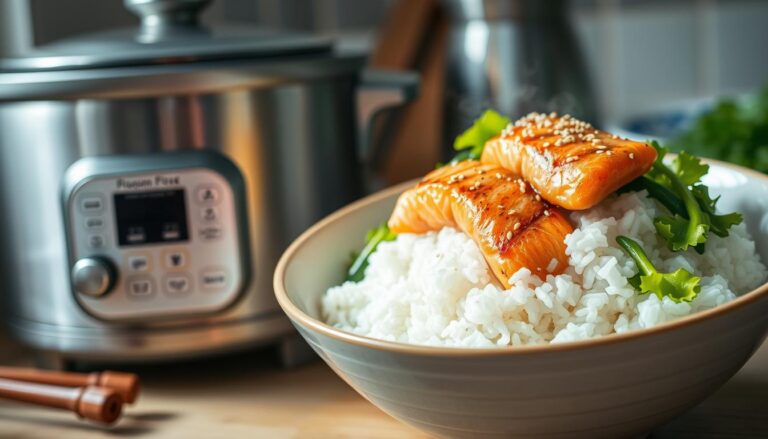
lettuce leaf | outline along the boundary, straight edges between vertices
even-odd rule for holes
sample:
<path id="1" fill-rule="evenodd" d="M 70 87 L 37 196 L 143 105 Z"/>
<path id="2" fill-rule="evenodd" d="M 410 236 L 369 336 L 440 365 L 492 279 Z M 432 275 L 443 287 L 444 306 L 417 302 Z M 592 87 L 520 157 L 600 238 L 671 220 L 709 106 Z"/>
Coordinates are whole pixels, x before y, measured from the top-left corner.
<path id="1" fill-rule="evenodd" d="M 457 156 L 453 161 L 460 161 L 466 159 L 479 159 L 482 153 L 485 143 L 492 138 L 500 134 L 510 123 L 510 119 L 492 110 L 488 109 L 466 130 L 455 139 L 453 146 L 455 150 L 460 151 L 469 150 L 469 152 L 465 152 L 461 157 Z"/>

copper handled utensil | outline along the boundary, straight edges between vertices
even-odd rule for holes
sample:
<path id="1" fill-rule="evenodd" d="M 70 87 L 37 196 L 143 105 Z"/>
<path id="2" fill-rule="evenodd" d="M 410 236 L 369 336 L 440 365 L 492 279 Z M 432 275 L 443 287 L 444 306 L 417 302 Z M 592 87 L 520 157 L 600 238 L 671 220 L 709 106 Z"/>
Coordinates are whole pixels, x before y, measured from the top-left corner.
<path id="1" fill-rule="evenodd" d="M 140 388 L 139 380 L 136 374 L 111 371 L 94 372 L 89 374 L 66 372 L 48 371 L 26 368 L 0 367 L 0 379 L 5 379 L 68 387 L 78 387 L 97 386 L 112 389 L 120 395 L 125 403 L 132 404 L 136 401 Z"/>
<path id="2" fill-rule="evenodd" d="M 123 400 L 119 392 L 113 389 L 91 385 L 76 387 L 67 387 L 4 379 L 0 379 L 0 397 L 33 404 L 72 411 L 82 418 L 105 424 L 112 424 L 119 418 L 122 412 Z"/>

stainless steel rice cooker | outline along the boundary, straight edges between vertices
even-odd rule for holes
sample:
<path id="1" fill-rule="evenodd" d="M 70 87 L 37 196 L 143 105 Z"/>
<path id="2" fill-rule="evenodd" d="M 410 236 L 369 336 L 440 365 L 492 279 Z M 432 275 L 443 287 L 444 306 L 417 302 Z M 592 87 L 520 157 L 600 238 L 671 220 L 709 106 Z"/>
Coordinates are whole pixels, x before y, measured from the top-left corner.
<path id="1" fill-rule="evenodd" d="M 322 216 L 362 195 L 371 176 L 369 158 L 378 154 L 364 127 L 380 110 L 400 105 L 415 93 L 416 77 L 406 73 L 362 72 L 363 57 L 339 55 L 329 40 L 305 35 L 232 28 L 206 29 L 196 19 L 206 0 L 125 0 L 125 5 L 141 17 L 140 28 L 93 34 L 40 47 L 23 57 L 0 59 L 0 202 L 1 296 L 3 317 L 14 337 L 42 352 L 73 359 L 122 361 L 172 358 L 277 342 L 293 333 L 274 299 L 271 284 L 273 267 L 281 251 L 300 232 Z"/>

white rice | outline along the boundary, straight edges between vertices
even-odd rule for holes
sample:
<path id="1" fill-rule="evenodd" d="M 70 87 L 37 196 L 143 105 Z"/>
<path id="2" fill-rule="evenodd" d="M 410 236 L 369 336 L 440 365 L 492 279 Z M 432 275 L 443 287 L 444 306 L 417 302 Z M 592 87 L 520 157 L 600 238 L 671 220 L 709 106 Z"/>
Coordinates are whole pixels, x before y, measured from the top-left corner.
<path id="1" fill-rule="evenodd" d="M 467 235 L 450 228 L 422 235 L 401 234 L 392 242 L 382 243 L 371 258 L 363 281 L 330 288 L 322 300 L 323 315 L 328 323 L 346 331 L 381 339 L 421 345 L 469 347 L 485 347 L 566 342 L 650 327 L 725 303 L 762 284 L 767 273 L 743 224 L 732 228 L 729 238 L 721 238 L 710 234 L 705 254 L 701 255 L 692 250 L 675 254 L 668 251 L 654 229 L 655 203 L 642 192 L 614 196 L 588 211 L 571 213 L 571 218 L 576 228 L 566 239 L 570 265 L 564 274 L 541 279 L 524 268 L 511 277 L 512 288 L 506 290 L 497 284 L 478 247 Z M 653 294 L 639 295 L 626 280 L 636 273 L 635 264 L 615 242 L 616 235 L 626 235 L 640 242 L 653 263 L 664 272 L 683 267 L 701 277 L 701 291 L 691 303 L 675 303 L 667 298 L 660 300 Z"/>

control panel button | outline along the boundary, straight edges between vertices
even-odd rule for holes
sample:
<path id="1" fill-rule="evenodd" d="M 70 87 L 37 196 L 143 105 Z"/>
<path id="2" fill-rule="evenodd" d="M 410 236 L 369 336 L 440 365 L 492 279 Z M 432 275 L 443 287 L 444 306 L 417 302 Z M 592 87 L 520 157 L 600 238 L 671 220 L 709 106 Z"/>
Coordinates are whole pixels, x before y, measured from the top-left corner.
<path id="1" fill-rule="evenodd" d="M 177 223 L 164 223 L 162 227 L 162 236 L 163 240 L 168 241 L 176 241 L 180 239 L 181 235 L 181 226 Z"/>
<path id="2" fill-rule="evenodd" d="M 133 272 L 146 272 L 151 270 L 151 260 L 149 255 L 143 254 L 129 254 L 126 258 L 126 262 L 129 270 Z"/>
<path id="3" fill-rule="evenodd" d="M 93 297 L 101 297 L 106 295 L 111 289 L 113 285 L 115 277 L 115 271 L 113 265 L 106 259 L 94 257 L 95 258 L 88 257 L 78 260 L 74 265 L 71 273 L 73 289 L 76 293 Z"/>
<path id="4" fill-rule="evenodd" d="M 146 241 L 146 234 L 144 228 L 137 226 L 129 227 L 126 235 L 125 236 L 125 240 L 130 244 L 138 244 Z"/>
<path id="5" fill-rule="evenodd" d="M 204 227 L 199 230 L 199 237 L 204 241 L 210 241 L 219 239 L 222 235 L 223 231 L 220 227 L 213 226 Z"/>
<path id="6" fill-rule="evenodd" d="M 228 277 L 225 270 L 221 269 L 211 269 L 207 270 L 204 270 L 201 275 L 201 285 L 203 289 L 208 290 L 219 290 L 224 289 L 227 284 Z"/>
<path id="7" fill-rule="evenodd" d="M 178 270 L 183 268 L 187 266 L 188 262 L 188 256 L 186 250 L 169 250 L 164 252 L 164 265 L 166 269 L 173 270 Z"/>
<path id="8" fill-rule="evenodd" d="M 210 185 L 205 185 L 199 187 L 196 194 L 198 203 L 205 205 L 213 205 L 217 203 L 220 199 L 220 194 L 219 190 L 215 187 Z"/>
<path id="9" fill-rule="evenodd" d="M 89 217 L 84 220 L 84 225 L 86 229 L 91 230 L 98 230 L 102 229 L 104 225 L 104 221 L 102 218 L 96 217 Z"/>
<path id="10" fill-rule="evenodd" d="M 88 235 L 87 241 L 88 247 L 92 249 L 102 249 L 105 245 L 105 239 L 103 235 L 99 234 Z"/>
<path id="11" fill-rule="evenodd" d="M 154 285 L 152 279 L 148 277 L 133 277 L 126 280 L 126 293 L 129 298 L 136 299 L 143 299 L 151 297 L 154 293 Z"/>
<path id="12" fill-rule="evenodd" d="M 82 212 L 87 214 L 100 213 L 104 208 L 104 204 L 102 198 L 98 196 L 85 196 L 80 199 L 80 208 Z"/>
<path id="13" fill-rule="evenodd" d="M 203 222 L 210 223 L 214 223 L 218 221 L 220 216 L 219 209 L 216 207 L 208 206 L 210 207 L 203 207 L 200 211 L 200 218 Z"/>
<path id="14" fill-rule="evenodd" d="M 165 277 L 165 290 L 168 294 L 173 295 L 177 295 L 187 293 L 191 290 L 191 279 L 189 275 L 184 273 L 185 274 L 172 275 Z"/>

